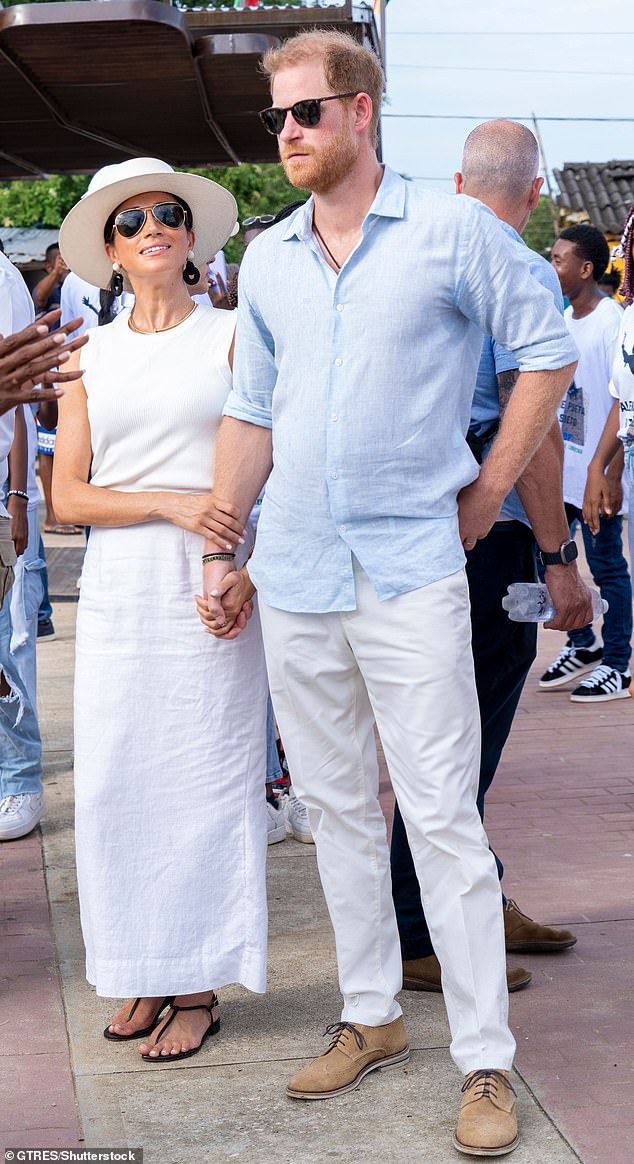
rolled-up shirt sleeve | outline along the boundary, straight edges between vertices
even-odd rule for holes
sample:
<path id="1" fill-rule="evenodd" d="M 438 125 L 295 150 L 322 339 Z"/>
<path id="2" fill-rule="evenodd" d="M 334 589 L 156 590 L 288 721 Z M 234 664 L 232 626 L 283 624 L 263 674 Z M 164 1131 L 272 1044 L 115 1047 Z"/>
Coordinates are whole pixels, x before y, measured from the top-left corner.
<path id="1" fill-rule="evenodd" d="M 461 269 L 457 280 L 455 300 L 460 311 L 484 332 L 513 354 L 520 371 L 556 370 L 578 360 L 578 352 L 550 292 L 536 280 L 505 234 L 495 216 L 480 204 L 466 198 L 467 210 L 464 218 L 461 242 Z"/>
<path id="2" fill-rule="evenodd" d="M 273 337 L 262 319 L 252 298 L 249 275 L 249 255 L 241 267 L 239 278 L 239 296 L 233 376 L 233 387 L 224 406 L 223 414 L 261 427 L 272 428 L 272 400 L 277 374 Z"/>

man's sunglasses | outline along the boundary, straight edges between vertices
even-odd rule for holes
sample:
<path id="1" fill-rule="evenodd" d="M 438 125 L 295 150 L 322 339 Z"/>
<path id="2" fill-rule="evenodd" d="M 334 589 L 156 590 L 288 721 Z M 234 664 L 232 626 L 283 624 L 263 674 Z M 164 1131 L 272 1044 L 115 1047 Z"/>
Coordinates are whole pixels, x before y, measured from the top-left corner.
<path id="1" fill-rule="evenodd" d="M 284 108 L 270 107 L 259 112 L 258 116 L 269 133 L 278 136 L 283 130 L 288 112 L 292 114 L 294 120 L 301 128 L 312 128 L 319 124 L 321 116 L 321 106 L 323 102 L 353 97 L 358 95 L 358 91 L 325 97 L 318 99 L 308 99 L 299 101 L 289 107 Z"/>
<path id="2" fill-rule="evenodd" d="M 146 222 L 148 210 L 150 210 L 154 219 L 159 225 L 171 229 L 177 229 L 187 222 L 189 216 L 183 206 L 175 202 L 160 202 L 149 208 L 133 208 L 122 211 L 115 216 L 110 233 L 110 238 L 114 229 L 124 238 L 130 239 L 136 236 L 143 228 Z M 192 224 L 188 222 L 188 227 Z"/>

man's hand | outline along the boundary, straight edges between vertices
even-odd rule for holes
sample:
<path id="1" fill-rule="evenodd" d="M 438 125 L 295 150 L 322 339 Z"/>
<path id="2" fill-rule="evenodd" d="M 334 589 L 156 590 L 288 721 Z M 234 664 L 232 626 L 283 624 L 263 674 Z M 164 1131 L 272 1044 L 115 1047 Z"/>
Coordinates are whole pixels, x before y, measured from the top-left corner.
<path id="1" fill-rule="evenodd" d="M 13 495 L 10 495 L 7 502 L 7 508 L 10 518 L 10 532 L 15 548 L 16 556 L 20 557 L 25 552 L 28 542 L 28 528 L 27 499 Z"/>
<path id="2" fill-rule="evenodd" d="M 195 596 L 197 610 L 206 631 L 216 637 L 233 639 L 243 630 L 252 614 L 252 598 L 254 590 L 245 567 L 240 571 L 235 571 L 232 562 L 220 562 L 206 563 L 203 569 L 203 594 Z"/>
<path id="3" fill-rule="evenodd" d="M 244 524 L 239 518 L 239 509 L 216 498 L 211 494 L 163 493 L 158 495 L 159 515 L 172 523 L 202 536 L 213 543 L 222 551 L 233 550 L 238 544 L 244 544 Z"/>
<path id="4" fill-rule="evenodd" d="M 546 629 L 566 631 L 586 626 L 593 621 L 593 617 L 591 591 L 580 578 L 576 565 L 573 563 L 568 565 L 555 565 L 546 567 L 545 581 L 556 611 L 556 617 L 544 624 Z"/>
<path id="5" fill-rule="evenodd" d="M 488 488 L 482 476 L 461 490 L 458 496 L 458 510 L 460 538 L 465 551 L 473 550 L 477 541 L 487 536 L 499 514 L 502 499 Z"/>
<path id="6" fill-rule="evenodd" d="M 36 388 L 37 384 L 52 385 L 81 378 L 81 370 L 66 373 L 58 371 L 58 366 L 69 359 L 70 353 L 83 346 L 88 340 L 87 334 L 68 341 L 66 330 L 49 332 L 49 326 L 59 320 L 62 311 L 58 309 L 44 316 L 36 323 L 5 339 L 0 336 L 0 415 L 17 405 L 57 399 L 61 392 L 57 387 Z M 84 321 L 79 317 L 68 324 L 69 333 Z"/>

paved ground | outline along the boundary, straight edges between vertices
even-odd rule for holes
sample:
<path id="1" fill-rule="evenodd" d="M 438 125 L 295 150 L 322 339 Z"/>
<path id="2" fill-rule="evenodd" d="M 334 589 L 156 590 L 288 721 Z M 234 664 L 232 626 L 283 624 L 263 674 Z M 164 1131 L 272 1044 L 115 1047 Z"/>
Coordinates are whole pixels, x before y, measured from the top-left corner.
<path id="1" fill-rule="evenodd" d="M 144 1147 L 148 1164 L 221 1163 L 249 1156 L 260 1164 L 326 1164 L 330 1159 L 440 1164 L 460 1159 L 449 1145 L 460 1081 L 448 1055 L 448 1031 L 440 997 L 402 995 L 413 1055 L 409 1066 L 372 1075 L 359 1091 L 326 1104 L 294 1104 L 283 1096 L 286 1077 L 319 1048 L 321 1030 L 338 1016 L 338 997 L 332 937 L 316 873 L 313 848 L 289 840 L 269 850 L 270 952 L 269 992 L 263 999 L 236 988 L 221 991 L 223 1029 L 190 1064 L 155 1067 L 140 1061 L 132 1045 L 107 1045 L 100 1033 L 114 1007 L 85 985 L 73 868 L 70 692 L 75 605 L 68 601 L 55 606 L 56 641 L 39 646 L 48 807 L 41 854 L 39 835 L 0 847 L 2 958 L 0 962 L 0 1095 L 0 1147 Z M 632 881 L 634 854 L 634 702 L 625 700 L 589 709 L 570 703 L 564 693 L 538 693 L 530 679 L 489 807 L 490 838 L 507 863 L 506 892 L 541 921 L 574 924 L 580 943 L 564 955 L 523 958 L 535 974 L 531 988 L 511 997 L 511 1019 L 518 1042 L 516 1079 L 524 1137 L 513 1164 L 633 1164 L 634 1025 L 631 971 L 634 940 Z M 559 649 L 560 636 L 542 634 L 541 668 Z M 384 802 L 389 816 L 391 793 L 384 773 Z"/>

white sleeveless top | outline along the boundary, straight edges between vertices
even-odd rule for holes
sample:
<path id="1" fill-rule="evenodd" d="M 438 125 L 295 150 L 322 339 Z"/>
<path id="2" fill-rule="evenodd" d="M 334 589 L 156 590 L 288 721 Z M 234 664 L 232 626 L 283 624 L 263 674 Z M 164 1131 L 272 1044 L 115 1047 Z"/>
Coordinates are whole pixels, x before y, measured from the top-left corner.
<path id="1" fill-rule="evenodd" d="M 231 373 L 227 359 L 235 328 L 235 313 L 199 304 L 191 315 L 174 329 L 145 335 L 132 331 L 128 325 L 129 310 L 122 311 L 112 323 L 89 331 L 89 340 L 82 354 L 93 453 L 91 475 L 92 485 L 129 491 L 208 491 L 212 484 L 214 442 L 224 403 L 231 387 Z"/>

